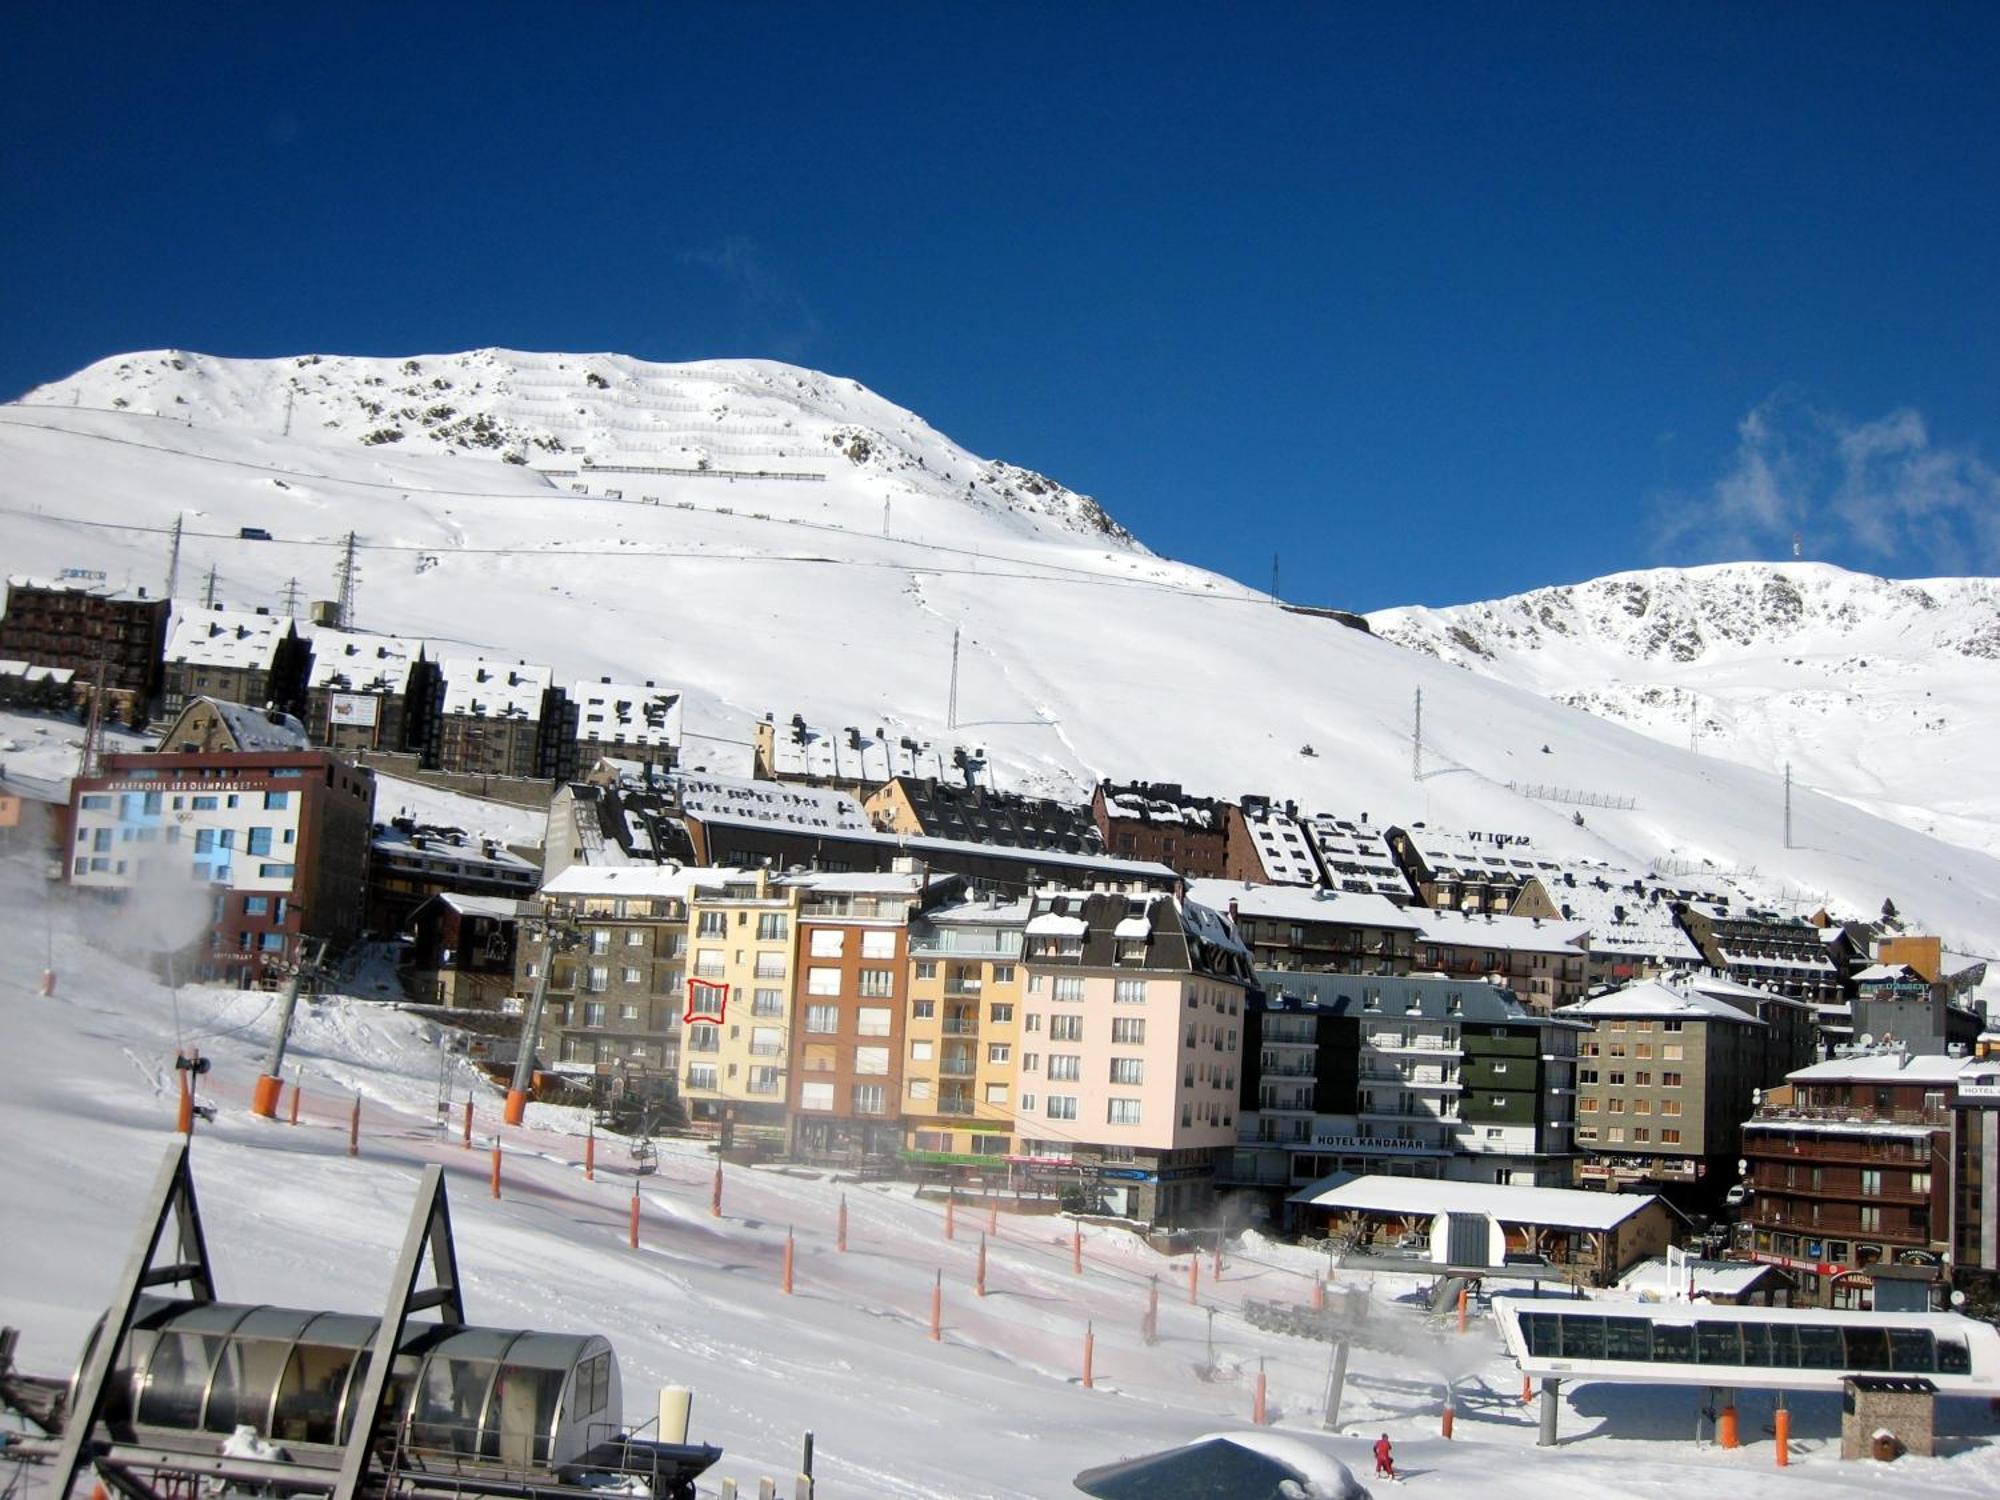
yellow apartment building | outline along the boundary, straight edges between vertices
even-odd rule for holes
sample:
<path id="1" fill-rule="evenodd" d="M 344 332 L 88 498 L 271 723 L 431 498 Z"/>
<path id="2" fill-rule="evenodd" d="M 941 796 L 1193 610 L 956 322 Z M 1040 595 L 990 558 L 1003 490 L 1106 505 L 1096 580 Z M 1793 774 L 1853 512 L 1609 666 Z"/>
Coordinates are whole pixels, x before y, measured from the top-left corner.
<path id="1" fill-rule="evenodd" d="M 744 1126 L 783 1144 L 791 1038 L 791 996 L 795 966 L 800 890 L 761 870 L 713 882 L 696 880 L 688 894 L 689 944 L 681 1058 L 681 1087 L 691 1123 L 720 1127 L 727 1137 Z"/>
<path id="2" fill-rule="evenodd" d="M 903 1073 L 904 1160 L 911 1163 L 955 1170 L 963 1176 L 979 1169 L 1004 1170 L 1015 1146 L 1015 1075 L 1023 975 L 1021 961 L 1030 903 L 972 898 L 913 917 L 909 930 L 910 979 Z"/>

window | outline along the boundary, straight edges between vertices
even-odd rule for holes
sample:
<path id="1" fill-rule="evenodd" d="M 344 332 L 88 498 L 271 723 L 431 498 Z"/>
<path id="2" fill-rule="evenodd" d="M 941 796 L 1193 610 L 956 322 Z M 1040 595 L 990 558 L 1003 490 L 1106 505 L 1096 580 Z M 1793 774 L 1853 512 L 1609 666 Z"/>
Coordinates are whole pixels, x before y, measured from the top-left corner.
<path id="1" fill-rule="evenodd" d="M 1633 1141 L 1638 1142 L 1648 1142 L 1650 1138 L 1650 1127 L 1638 1127 L 1633 1130 Z"/>
<path id="2" fill-rule="evenodd" d="M 862 1046 L 854 1048 L 854 1072 L 858 1075 L 886 1075 L 889 1071 L 889 1048 L 880 1046 Z"/>
<path id="3" fill-rule="evenodd" d="M 1007 1106 L 1009 1094 L 1009 1086 L 1003 1083 L 991 1083 L 984 1086 L 984 1102 L 989 1105 L 1003 1107 Z"/>
<path id="4" fill-rule="evenodd" d="M 641 1018 L 641 1007 L 634 1003 L 625 1003 L 620 1005 L 619 1012 L 620 1020 L 626 1022 L 638 1022 Z"/>
<path id="5" fill-rule="evenodd" d="M 642 983 L 644 978 L 643 971 L 635 967 L 626 966 L 621 968 L 620 972 L 621 982 L 628 985 L 634 985 Z"/>
<path id="6" fill-rule="evenodd" d="M 81 797 L 79 804 L 80 810 L 89 811 L 108 811 L 113 801 L 109 794 L 89 794 Z M 196 798 L 196 805 L 199 809 L 205 802 L 207 809 L 212 810 L 215 805 L 214 798 Z"/>
<path id="7" fill-rule="evenodd" d="M 1065 1002 L 1081 1002 L 1085 995 L 1085 980 L 1079 976 L 1055 976 L 1053 983 L 1053 1000 Z"/>
<path id="8" fill-rule="evenodd" d="M 833 1106 L 833 1093 L 834 1085 L 830 1082 L 803 1082 L 800 1089 L 800 1109 L 807 1110 L 832 1111 Z"/>
<path id="9" fill-rule="evenodd" d="M 607 930 L 595 929 L 589 933 L 589 952 L 594 955 L 603 955 L 609 951 L 610 943 L 610 934 Z"/>
<path id="10" fill-rule="evenodd" d="M 590 993 L 601 993 L 608 988 L 608 970 L 605 966 L 588 966 L 586 973 L 585 987 Z"/>
<path id="11" fill-rule="evenodd" d="M 248 830 L 247 853 L 260 856 L 269 855 L 272 849 L 272 829 L 268 826 L 257 826 Z"/>
<path id="12" fill-rule="evenodd" d="M 856 1031 L 859 1036 L 887 1036 L 891 1034 L 892 1024 L 892 1011 L 886 1007 L 861 1007 L 856 1010 Z"/>
<path id="13" fill-rule="evenodd" d="M 707 978 L 720 978 L 725 971 L 725 959 L 721 949 L 695 949 L 693 972 L 696 977 Z"/>
<path id="14" fill-rule="evenodd" d="M 932 1085 L 929 1079 L 911 1079 L 908 1083 L 908 1095 L 911 1100 L 929 1100 L 932 1096 Z"/>
<path id="15" fill-rule="evenodd" d="M 284 952 L 286 940 L 285 933 L 274 931 L 267 931 L 260 935 L 259 948 L 265 952 Z"/>
<path id="16" fill-rule="evenodd" d="M 1625 1140 L 1625 1131 L 1623 1127 L 1609 1127 L 1604 1134 L 1608 1142 L 1621 1143 Z"/>
<path id="17" fill-rule="evenodd" d="M 921 960 L 915 963 L 915 978 L 919 980 L 935 980 L 938 975 L 938 963 L 933 960 Z"/>
<path id="18" fill-rule="evenodd" d="M 1663 1128 L 1660 1133 L 1661 1144 L 1679 1144 L 1682 1138 L 1679 1128 Z"/>
<path id="19" fill-rule="evenodd" d="M 265 810 L 286 810 L 289 806 L 290 793 L 286 791 L 266 791 L 263 795 L 263 806 Z M 156 798 L 158 794 L 149 794 L 150 797 Z"/>
<path id="20" fill-rule="evenodd" d="M 913 1040 L 910 1044 L 910 1057 L 913 1062 L 928 1062 L 935 1059 L 935 1044 L 929 1040 Z"/>
<path id="21" fill-rule="evenodd" d="M 1007 1064 L 1011 1058 L 1011 1046 L 1003 1043 L 993 1043 L 988 1045 L 987 1052 L 987 1060 L 989 1064 L 1002 1065 Z"/>
<path id="22" fill-rule="evenodd" d="M 1024 1114 L 1031 1113 L 1036 1109 L 1038 1101 L 1037 1096 L 1031 1093 L 1024 1093 L 1020 1100 L 1020 1111 Z"/>
<path id="23" fill-rule="evenodd" d="M 697 915 L 697 936 L 705 938 L 720 938 L 727 936 L 727 923 L 726 914 L 720 911 L 704 910 Z"/>
<path id="24" fill-rule="evenodd" d="M 841 972 L 838 968 L 822 967 L 810 967 L 808 971 L 807 990 L 809 994 L 819 996 L 838 996 L 841 992 Z"/>
<path id="25" fill-rule="evenodd" d="M 751 1054 L 759 1056 L 780 1056 L 784 1052 L 781 1028 L 756 1026 L 751 1028 Z"/>
<path id="26" fill-rule="evenodd" d="M 858 993 L 865 997 L 889 997 L 893 992 L 894 970 L 884 968 L 864 968 L 859 971 Z"/>
<path id="27" fill-rule="evenodd" d="M 1015 966 L 1011 964 L 995 964 L 992 968 L 992 980 L 996 985 L 1013 983 L 1015 979 Z"/>
<path id="28" fill-rule="evenodd" d="M 1023 1071 L 1038 1071 L 1040 1066 L 1040 1054 L 1035 1052 L 1024 1052 L 1021 1057 L 1020 1065 Z"/>
<path id="29" fill-rule="evenodd" d="M 714 1052 L 719 1050 L 719 1027 L 713 1024 L 699 1023 L 689 1025 L 687 1032 L 687 1049 L 692 1052 Z"/>
<path id="30" fill-rule="evenodd" d="M 1684 1022 L 1680 1020 L 1667 1020 L 1662 1023 L 1662 1030 L 1668 1032 L 1681 1032 L 1684 1028 Z"/>
<path id="31" fill-rule="evenodd" d="M 1143 1060 L 1138 1058 L 1113 1058 L 1110 1064 L 1109 1081 L 1114 1084 L 1135 1085 L 1142 1085 L 1144 1081 L 1143 1072 Z"/>
<path id="32" fill-rule="evenodd" d="M 1662 1072 L 1661 1079 L 1661 1086 L 1667 1088 L 1676 1088 L 1682 1086 L 1682 1073 L 1674 1071 Z"/>
<path id="33" fill-rule="evenodd" d="M 1046 1114 L 1049 1119 L 1074 1120 L 1077 1116 L 1077 1096 L 1049 1095 L 1046 1104 Z"/>
<path id="34" fill-rule="evenodd" d="M 763 913 L 759 915 L 756 934 L 758 941 L 774 941 L 789 939 L 789 916 L 784 913 Z"/>
<path id="35" fill-rule="evenodd" d="M 881 929 L 863 930 L 861 937 L 861 957 L 868 959 L 894 959 L 896 950 L 896 935 L 893 930 Z"/>
<path id="36" fill-rule="evenodd" d="M 779 951 L 761 951 L 756 954 L 754 969 L 755 976 L 759 978 L 784 978 L 786 973 L 786 953 Z"/>
<path id="37" fill-rule="evenodd" d="M 1668 1116 L 1680 1116 L 1683 1111 L 1682 1101 L 1675 1099 L 1667 1099 L 1659 1102 L 1659 1113 Z"/>
<path id="38" fill-rule="evenodd" d="M 1144 1045 L 1146 1020 L 1139 1017 L 1119 1017 L 1112 1020 L 1112 1043 L 1120 1045 Z"/>
<path id="39" fill-rule="evenodd" d="M 1660 1051 L 1662 1059 L 1668 1061 L 1684 1061 L 1684 1045 L 1680 1043 L 1662 1044 Z"/>
<path id="40" fill-rule="evenodd" d="M 748 1092 L 758 1094 L 777 1094 L 780 1090 L 780 1071 L 776 1066 L 761 1065 L 750 1067 L 747 1083 Z"/>
<path id="41" fill-rule="evenodd" d="M 1107 1123 L 1114 1125 L 1136 1125 L 1141 1123 L 1141 1101 L 1137 1099 L 1113 1098 L 1108 1101 Z"/>
<path id="42" fill-rule="evenodd" d="M 813 957 L 839 957 L 843 956 L 845 933 L 844 929 L 820 927 L 812 930 L 809 942 L 809 955 Z"/>
<path id="43" fill-rule="evenodd" d="M 248 916 L 262 916 L 267 914 L 269 910 L 269 902 L 266 896 L 246 896 L 243 900 L 243 915 Z"/>
<path id="44" fill-rule="evenodd" d="M 632 948 L 644 947 L 648 935 L 643 930 L 635 928 L 628 930 L 625 934 L 625 946 Z"/>
<path id="45" fill-rule="evenodd" d="M 589 1002 L 582 1005 L 583 1019 L 582 1023 L 585 1027 L 594 1028 L 602 1027 L 605 1023 L 606 1005 L 600 1002 Z"/>
<path id="46" fill-rule="evenodd" d="M 1146 998 L 1146 984 L 1144 980 L 1120 978 L 1114 982 L 1114 1003 L 1143 1003 Z"/>
<path id="47" fill-rule="evenodd" d="M 1028 1033 L 1039 1033 L 1042 1029 L 1042 1018 L 1040 1014 L 1030 1013 L 1023 1020 L 1023 1030 Z"/>
<path id="48" fill-rule="evenodd" d="M 1079 1015 L 1050 1016 L 1050 1028 L 1049 1033 L 1051 1041 L 1078 1041 L 1082 1039 L 1083 1018 Z"/>
<path id="49" fill-rule="evenodd" d="M 852 1091 L 853 1112 L 859 1115 L 880 1115 L 886 1112 L 886 1091 L 883 1085 L 869 1085 L 855 1084 Z"/>
<path id="50" fill-rule="evenodd" d="M 1583 1113 L 1597 1113 L 1601 1102 L 1595 1097 L 1583 1097 L 1578 1100 L 1579 1111 Z"/>
<path id="51" fill-rule="evenodd" d="M 919 999 L 913 1001 L 911 1014 L 914 1019 L 935 1019 L 935 1001 L 930 999 Z"/>
<path id="52" fill-rule="evenodd" d="M 831 1005 L 807 1005 L 805 1012 L 805 1030 L 810 1033 L 829 1034 L 837 1032 L 839 1028 L 839 1008 Z"/>
<path id="53" fill-rule="evenodd" d="M 1080 1055 L 1055 1053 L 1048 1057 L 1048 1077 L 1051 1082 L 1060 1081 L 1077 1081 L 1081 1078 L 1080 1063 Z"/>

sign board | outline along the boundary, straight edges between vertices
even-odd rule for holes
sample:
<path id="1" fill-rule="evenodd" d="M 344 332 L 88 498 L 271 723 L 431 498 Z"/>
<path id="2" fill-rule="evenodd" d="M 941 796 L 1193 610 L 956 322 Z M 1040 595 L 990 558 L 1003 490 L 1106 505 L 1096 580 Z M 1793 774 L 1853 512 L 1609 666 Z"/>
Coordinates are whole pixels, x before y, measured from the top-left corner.
<path id="1" fill-rule="evenodd" d="M 378 721 L 379 701 L 375 696 L 366 694 L 334 693 L 329 697 L 329 722 L 333 726 L 375 727 Z"/>
<path id="2" fill-rule="evenodd" d="M 92 581 L 104 581 L 107 575 L 104 571 L 75 568 L 63 568 L 59 574 L 59 578 Z"/>

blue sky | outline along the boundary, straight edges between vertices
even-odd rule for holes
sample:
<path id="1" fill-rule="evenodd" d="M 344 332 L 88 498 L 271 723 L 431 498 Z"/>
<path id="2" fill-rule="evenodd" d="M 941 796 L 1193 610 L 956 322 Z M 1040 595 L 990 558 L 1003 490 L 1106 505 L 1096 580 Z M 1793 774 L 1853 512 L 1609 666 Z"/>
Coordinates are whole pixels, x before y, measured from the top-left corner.
<path id="1" fill-rule="evenodd" d="M 1156 549 L 1264 585 L 1277 552 L 1288 597 L 1358 608 L 1477 599 L 1626 568 L 1791 553 L 1892 574 L 2000 572 L 1999 6 L 1575 6 L 366 5 L 336 6 L 12 6 L 0 58 L 0 391 L 10 395 L 112 352 L 163 345 L 234 355 L 433 352 L 484 345 L 787 359 L 859 378 L 980 453 L 1039 468 L 1099 498 Z"/>

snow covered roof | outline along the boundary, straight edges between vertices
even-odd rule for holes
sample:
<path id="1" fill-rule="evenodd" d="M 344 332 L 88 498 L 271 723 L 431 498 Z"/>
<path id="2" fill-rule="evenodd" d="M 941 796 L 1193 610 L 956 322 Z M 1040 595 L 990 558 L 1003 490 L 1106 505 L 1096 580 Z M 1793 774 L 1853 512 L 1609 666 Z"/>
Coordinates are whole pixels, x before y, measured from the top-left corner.
<path id="1" fill-rule="evenodd" d="M 679 691 L 658 688 L 650 682 L 639 685 L 616 683 L 603 679 L 576 681 L 568 695 L 577 714 L 577 740 L 595 745 L 655 749 L 674 747 L 680 741 L 682 705 Z"/>
<path id="2" fill-rule="evenodd" d="M 480 865 L 500 874 L 539 875 L 539 866 L 507 849 L 496 840 L 482 838 L 459 829 L 422 826 L 410 829 L 381 824 L 371 838 L 371 848 L 379 855 L 411 854 L 426 860 L 441 860 L 463 865 Z"/>
<path id="3" fill-rule="evenodd" d="M 1533 851 L 1525 835 L 1481 831 L 1457 832 L 1421 827 L 1407 827 L 1403 830 L 1410 844 L 1433 874 L 1444 879 L 1459 878 L 1496 882 L 1519 883 L 1537 875 L 1547 876 L 1561 869 L 1557 862 Z"/>
<path id="4" fill-rule="evenodd" d="M 9 659 L 0 659 L 0 678 L 16 679 L 29 683 L 47 681 L 60 685 L 67 685 L 73 681 L 75 674 L 74 669 L 34 665 L 25 660 Z"/>
<path id="5" fill-rule="evenodd" d="M 189 703 L 206 703 L 224 723 L 241 751 L 302 751 L 312 749 L 307 731 L 298 719 L 288 714 L 277 714 L 275 719 L 263 711 L 230 701 L 198 696 Z"/>
<path id="6" fill-rule="evenodd" d="M 1325 922 L 1367 927 L 1418 930 L 1432 913 L 1415 913 L 1378 895 L 1212 879 L 1196 879 L 1187 883 L 1188 898 L 1225 912 L 1234 901 L 1239 916 L 1297 922 Z"/>
<path id="7" fill-rule="evenodd" d="M 510 898 L 447 892 L 442 892 L 436 899 L 463 915 L 489 917 L 509 920 L 537 914 L 539 910 L 533 902 Z"/>
<path id="8" fill-rule="evenodd" d="M 1908 964 L 1874 964 L 1852 975 L 1852 979 L 1856 984 L 1890 982 L 1911 982 L 1924 983 L 1921 975 Z"/>
<path id="9" fill-rule="evenodd" d="M 543 896 L 688 897 L 697 884 L 712 885 L 734 881 L 754 881 L 757 875 L 753 871 L 724 867 L 688 867 L 659 865 L 593 866 L 579 864 L 570 866 L 541 886 Z"/>
<path id="10" fill-rule="evenodd" d="M 1364 1175 L 1299 1200 L 1324 1209 L 1431 1216 L 1441 1212 L 1488 1214 L 1504 1223 L 1608 1231 L 1658 1201 L 1654 1195 L 1622 1194 L 1572 1189 L 1518 1186 L 1444 1180 Z"/>
<path id="11" fill-rule="evenodd" d="M 322 625 L 308 625 L 301 629 L 313 648 L 307 687 L 345 692 L 399 694 L 406 689 L 411 667 L 425 647 L 423 640 L 338 629 Z"/>
<path id="12" fill-rule="evenodd" d="M 1775 1265 L 1755 1262 L 1691 1260 L 1686 1263 L 1687 1289 L 1692 1295 L 1739 1296 L 1755 1288 L 1761 1280 L 1784 1274 Z M 1631 1268 L 1618 1282 L 1619 1289 L 1637 1294 L 1653 1293 L 1664 1296 L 1677 1289 L 1670 1277 L 1667 1261 L 1663 1257 L 1643 1261 Z"/>
<path id="13" fill-rule="evenodd" d="M 100 575 L 92 577 L 88 572 L 81 571 L 65 576 L 8 575 L 8 587 L 16 589 L 85 594 L 98 598 L 125 602 L 164 603 L 164 596 L 148 596 L 145 589 L 111 584 Z"/>
<path id="14" fill-rule="evenodd" d="M 164 649 L 165 661 L 237 669 L 269 669 L 279 644 L 291 634 L 295 624 L 290 617 L 228 609 L 176 604 Z"/>
<path id="15" fill-rule="evenodd" d="M 1693 993 L 1652 981 L 1641 981 L 1605 995 L 1594 997 L 1563 1008 L 1558 1014 L 1572 1018 L 1658 1018 L 1721 1021 L 1754 1026 L 1767 1025 L 1765 1021 L 1739 1008 L 1705 994 Z"/>
<path id="16" fill-rule="evenodd" d="M 1243 822 L 1267 881 L 1281 885 L 1318 886 L 1323 879 L 1304 829 L 1296 818 L 1276 809 L 1255 813 L 1245 808 Z"/>
<path id="17" fill-rule="evenodd" d="M 1172 784 L 1135 783 L 1122 786 L 1107 782 L 1102 784 L 1104 808 L 1108 818 L 1142 820 L 1154 823 L 1180 824 L 1203 831 L 1217 831 L 1222 807 L 1211 799 L 1193 797 Z"/>
<path id="18" fill-rule="evenodd" d="M 936 908 L 926 914 L 926 921 L 937 926 L 964 926 L 969 925 L 1015 927 L 1023 927 L 1029 918 L 1033 907 L 1032 897 L 999 902 L 971 898 Z"/>
<path id="19" fill-rule="evenodd" d="M 1044 912 L 1030 918 L 1025 929 L 1031 935 L 1047 935 L 1076 937 L 1080 938 L 1088 932 L 1088 923 L 1082 918 L 1055 912 Z M 1141 935 L 1151 932 L 1149 924 Z"/>
<path id="20" fill-rule="evenodd" d="M 1675 889 L 1639 872 L 1598 865 L 1563 869 L 1543 884 L 1564 918 L 1587 925 L 1593 955 L 1658 959 L 1664 962 L 1692 965 L 1703 963 L 1702 951 L 1676 920 L 1672 904 L 1678 897 Z"/>
<path id="21" fill-rule="evenodd" d="M 888 871 L 820 872 L 812 871 L 774 877 L 773 884 L 805 890 L 839 893 L 870 893 L 913 896 L 922 890 L 956 881 L 958 877 L 949 874 Z"/>
<path id="22" fill-rule="evenodd" d="M 1426 941 L 1487 948 L 1513 952 L 1558 952 L 1564 949 L 1579 949 L 1590 934 L 1590 925 L 1584 921 L 1469 913 L 1446 909 L 1420 911 L 1420 937 Z"/>
<path id="23" fill-rule="evenodd" d="M 1232 925 L 1222 913 L 1198 901 L 1186 899 L 1178 903 L 1184 929 L 1192 936 L 1202 941 L 1249 958 L 1248 949 L 1239 939 Z"/>
<path id="24" fill-rule="evenodd" d="M 540 720 L 544 693 L 552 685 L 553 669 L 544 665 L 491 661 L 479 658 L 445 658 L 441 664 L 444 688 L 440 712 L 447 716 Z"/>
<path id="25" fill-rule="evenodd" d="M 1831 1082 L 1954 1083 L 1962 1071 L 1975 1064 L 1966 1058 L 1944 1055 L 1908 1054 L 1898 1050 L 1869 1053 L 1837 1058 L 1809 1065 L 1787 1075 L 1789 1082 L 1807 1084 Z"/>
<path id="26" fill-rule="evenodd" d="M 1329 813 L 1316 813 L 1303 819 L 1303 826 L 1333 888 L 1355 893 L 1372 893 L 1400 901 L 1411 898 L 1411 888 L 1389 850 L 1381 830 Z"/>
<path id="27" fill-rule="evenodd" d="M 860 802 L 843 791 L 790 783 L 727 777 L 707 773 L 675 772 L 670 781 L 683 812 L 707 819 L 723 819 L 741 822 L 836 830 L 850 834 L 876 833 Z"/>
<path id="28" fill-rule="evenodd" d="M 803 716 L 795 714 L 788 720 L 772 721 L 772 771 L 781 778 L 811 778 L 882 784 L 898 777 L 927 778 L 963 785 L 990 784 L 986 775 L 986 755 L 983 747 L 936 743 L 908 734 L 892 735 L 887 726 L 825 728 L 806 723 Z"/>

